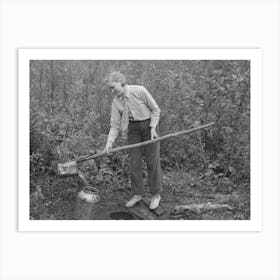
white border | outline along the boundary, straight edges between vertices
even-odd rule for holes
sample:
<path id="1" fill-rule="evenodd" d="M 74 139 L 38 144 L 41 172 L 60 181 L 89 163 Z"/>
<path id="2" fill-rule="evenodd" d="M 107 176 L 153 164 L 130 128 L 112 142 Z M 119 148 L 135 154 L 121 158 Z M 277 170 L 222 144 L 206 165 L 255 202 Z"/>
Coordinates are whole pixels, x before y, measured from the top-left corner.
<path id="1" fill-rule="evenodd" d="M 262 120 L 262 99 L 261 90 L 262 86 L 261 79 L 262 81 L 261 49 L 18 49 L 18 70 L 19 88 L 18 92 L 19 100 L 19 139 L 18 143 L 19 157 L 18 168 L 19 172 L 18 187 L 19 196 L 18 215 L 18 230 L 21 231 L 261 231 L 262 227 L 262 160 L 261 156 L 262 146 L 262 130 L 261 126 Z M 185 60 L 251 60 L 251 220 L 209 221 L 183 220 L 177 221 L 87 221 L 68 220 L 62 221 L 44 220 L 29 220 L 29 61 L 38 59 L 55 60 L 111 60 L 115 59 L 124 60 L 172 59 Z"/>

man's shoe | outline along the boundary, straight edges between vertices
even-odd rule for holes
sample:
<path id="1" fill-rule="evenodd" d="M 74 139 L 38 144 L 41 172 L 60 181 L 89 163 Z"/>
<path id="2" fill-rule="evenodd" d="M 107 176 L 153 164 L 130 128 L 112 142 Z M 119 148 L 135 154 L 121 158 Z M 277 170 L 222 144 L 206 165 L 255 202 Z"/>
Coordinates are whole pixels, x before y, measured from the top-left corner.
<path id="1" fill-rule="evenodd" d="M 134 195 L 125 205 L 125 207 L 129 208 L 132 207 L 138 202 L 142 200 L 142 196 L 138 195 Z"/>
<path id="2" fill-rule="evenodd" d="M 154 209 L 158 208 L 161 198 L 160 194 L 156 194 L 158 195 L 154 195 L 151 200 L 150 207 L 148 207 L 152 210 L 156 210 Z"/>

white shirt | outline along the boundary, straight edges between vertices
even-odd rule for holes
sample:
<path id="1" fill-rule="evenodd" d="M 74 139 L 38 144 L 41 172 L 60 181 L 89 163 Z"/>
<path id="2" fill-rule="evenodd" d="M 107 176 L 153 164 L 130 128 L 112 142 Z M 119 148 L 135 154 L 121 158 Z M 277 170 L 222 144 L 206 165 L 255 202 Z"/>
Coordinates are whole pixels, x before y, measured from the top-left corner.
<path id="1" fill-rule="evenodd" d="M 137 85 L 126 85 L 126 93 L 125 91 L 123 98 L 121 98 L 117 96 L 115 96 L 112 103 L 110 124 L 111 126 L 110 131 L 108 137 L 108 141 L 114 142 L 117 137 L 119 133 L 120 129 L 122 114 L 124 110 L 124 103 L 123 99 L 126 98 L 128 107 L 130 112 L 135 120 L 142 120 L 151 119 L 150 126 L 155 128 L 159 121 L 160 113 L 160 109 L 158 105 L 152 96 L 145 87 Z"/>

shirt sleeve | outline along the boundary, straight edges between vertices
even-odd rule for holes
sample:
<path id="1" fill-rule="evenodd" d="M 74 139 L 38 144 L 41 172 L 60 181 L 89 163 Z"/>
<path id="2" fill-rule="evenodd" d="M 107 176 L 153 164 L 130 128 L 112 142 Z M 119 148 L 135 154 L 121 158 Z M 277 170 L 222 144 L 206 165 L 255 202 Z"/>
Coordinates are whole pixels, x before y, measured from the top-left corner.
<path id="1" fill-rule="evenodd" d="M 118 137 L 120 128 L 121 118 L 121 114 L 119 110 L 115 101 L 113 100 L 111 108 L 111 112 L 110 125 L 111 127 L 108 135 L 108 139 L 107 142 L 111 142 L 114 143 L 115 139 Z"/>
<path id="2" fill-rule="evenodd" d="M 158 105 L 152 96 L 149 92 L 145 87 L 142 87 L 143 91 L 143 98 L 146 104 L 149 108 L 151 111 L 151 118 L 150 127 L 151 127 L 155 128 L 158 124 L 160 116 L 160 113 L 161 111 Z"/>

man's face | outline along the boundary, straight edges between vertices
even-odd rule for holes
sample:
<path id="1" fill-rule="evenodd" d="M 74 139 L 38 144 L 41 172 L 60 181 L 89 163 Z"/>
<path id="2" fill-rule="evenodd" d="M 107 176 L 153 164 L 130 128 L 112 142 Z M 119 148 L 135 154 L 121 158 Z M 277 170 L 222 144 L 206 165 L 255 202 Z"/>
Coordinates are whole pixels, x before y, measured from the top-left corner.
<path id="1" fill-rule="evenodd" d="M 113 92 L 119 96 L 117 97 L 119 97 L 123 96 L 124 92 L 124 88 L 121 84 L 120 82 L 110 82 L 109 85 Z"/>

